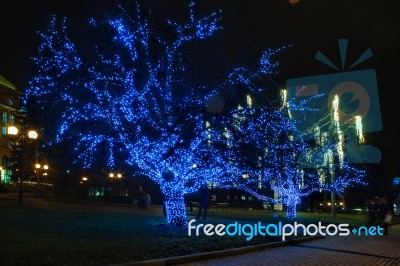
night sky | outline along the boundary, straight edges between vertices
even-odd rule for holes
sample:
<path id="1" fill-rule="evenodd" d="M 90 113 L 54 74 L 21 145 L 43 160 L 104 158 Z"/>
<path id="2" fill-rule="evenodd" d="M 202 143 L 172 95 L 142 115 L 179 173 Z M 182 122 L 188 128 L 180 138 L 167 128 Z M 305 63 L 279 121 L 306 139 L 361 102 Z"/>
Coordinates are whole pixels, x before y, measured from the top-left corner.
<path id="1" fill-rule="evenodd" d="M 208 64 L 204 73 L 220 73 L 222 69 L 230 71 L 235 65 L 256 63 L 262 51 L 267 48 L 277 48 L 289 44 L 293 46 L 281 53 L 276 59 L 280 61 L 280 82 L 292 78 L 335 73 L 339 72 L 314 59 L 316 52 L 320 49 L 335 65 L 340 65 L 340 60 L 337 39 L 342 38 L 349 39 L 346 66 L 350 65 L 369 47 L 375 56 L 357 66 L 353 70 L 376 69 L 383 124 L 383 131 L 366 135 L 367 142 L 376 146 L 385 152 L 398 151 L 400 147 L 398 133 L 394 126 L 399 126 L 399 90 L 397 82 L 398 74 L 400 38 L 399 13 L 395 0 L 385 1 L 363 0 L 352 1 L 346 0 L 242 0 L 238 1 L 218 0 L 198 1 L 201 10 L 223 9 L 223 29 L 195 52 L 200 58 L 207 54 Z M 88 1 L 65 0 L 53 1 L 35 0 L 37 1 L 0 1 L 0 73 L 22 90 L 26 87 L 33 66 L 30 58 L 35 52 L 38 45 L 35 31 L 45 28 L 50 15 L 67 16 L 71 25 L 77 29 L 86 23 L 89 17 L 105 11 L 117 1 L 94 0 Z M 174 5 L 164 0 L 164 7 L 173 9 Z"/>

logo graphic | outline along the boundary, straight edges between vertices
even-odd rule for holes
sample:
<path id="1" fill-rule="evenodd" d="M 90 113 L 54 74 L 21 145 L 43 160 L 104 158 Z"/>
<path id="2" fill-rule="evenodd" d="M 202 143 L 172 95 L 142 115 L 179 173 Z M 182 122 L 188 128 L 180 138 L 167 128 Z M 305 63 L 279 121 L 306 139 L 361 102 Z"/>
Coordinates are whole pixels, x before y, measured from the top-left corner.
<path id="1" fill-rule="evenodd" d="M 384 228 L 380 226 L 372 226 L 368 227 L 364 226 L 350 230 L 349 224 L 333 224 L 323 225 L 321 221 L 316 224 L 304 224 L 295 222 L 292 224 L 284 224 L 280 222 L 276 224 L 259 222 L 250 224 L 242 224 L 236 221 L 236 222 L 228 224 L 196 224 L 196 219 L 189 220 L 188 229 L 188 236 L 203 234 L 207 236 L 217 235 L 218 236 L 242 236 L 246 237 L 246 241 L 250 241 L 254 236 L 280 236 L 283 242 L 287 237 L 300 235 L 307 236 L 313 236 L 317 235 L 326 236 L 333 236 L 337 235 L 342 236 L 348 236 L 352 233 L 358 236 L 384 236 Z"/>
<path id="2" fill-rule="evenodd" d="M 308 113 L 305 122 L 300 125 L 300 131 L 305 132 L 316 126 L 326 126 L 329 122 L 333 102 L 335 96 L 339 96 L 339 113 L 340 129 L 347 137 L 346 143 L 347 159 L 348 163 L 380 163 L 381 159 L 381 153 L 376 147 L 359 143 L 356 136 L 355 117 L 362 117 L 362 132 L 374 132 L 382 130 L 382 123 L 379 100 L 376 73 L 374 69 L 349 71 L 372 56 L 372 51 L 368 49 L 352 64 L 345 70 L 345 62 L 348 39 L 338 39 L 341 62 L 341 70 L 335 65 L 322 53 L 318 51 L 315 58 L 326 65 L 340 72 L 331 74 L 320 75 L 291 79 L 287 80 L 286 85 L 289 99 L 296 104 L 315 96 L 320 95 L 320 97 L 316 97 L 309 101 L 309 108 L 318 111 Z M 304 113 L 293 113 L 294 118 L 298 120 L 303 120 Z M 327 132 L 333 130 L 324 128 Z M 314 136 L 309 135 L 310 138 Z"/>

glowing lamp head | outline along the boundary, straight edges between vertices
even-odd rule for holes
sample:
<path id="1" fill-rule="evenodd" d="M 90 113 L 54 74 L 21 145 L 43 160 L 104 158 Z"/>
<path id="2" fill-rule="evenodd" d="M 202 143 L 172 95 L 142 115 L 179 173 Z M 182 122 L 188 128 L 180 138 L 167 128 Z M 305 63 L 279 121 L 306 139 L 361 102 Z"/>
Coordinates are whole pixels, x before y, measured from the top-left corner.
<path id="1" fill-rule="evenodd" d="M 31 129 L 28 133 L 28 138 L 33 139 L 37 139 L 38 135 L 38 133 L 36 131 L 32 130 Z"/>
<path id="2" fill-rule="evenodd" d="M 49 166 L 47 164 L 43 166 L 43 169 L 48 170 L 49 168 Z"/>
<path id="3" fill-rule="evenodd" d="M 41 165 L 37 163 L 36 165 L 35 163 L 35 168 L 38 169 L 42 168 L 41 167 Z"/>
<path id="4" fill-rule="evenodd" d="M 86 177 L 82 177 L 82 181 L 87 181 L 89 179 Z"/>
<path id="5" fill-rule="evenodd" d="M 122 174 L 117 174 L 117 178 L 122 178 Z"/>
<path id="6" fill-rule="evenodd" d="M 114 176 L 113 172 L 112 174 L 111 172 L 109 175 L 110 178 L 113 178 Z"/>
<path id="7" fill-rule="evenodd" d="M 18 128 L 14 126 L 9 126 L 11 127 L 8 127 L 7 131 L 8 135 L 14 135 L 14 136 L 18 134 Z"/>

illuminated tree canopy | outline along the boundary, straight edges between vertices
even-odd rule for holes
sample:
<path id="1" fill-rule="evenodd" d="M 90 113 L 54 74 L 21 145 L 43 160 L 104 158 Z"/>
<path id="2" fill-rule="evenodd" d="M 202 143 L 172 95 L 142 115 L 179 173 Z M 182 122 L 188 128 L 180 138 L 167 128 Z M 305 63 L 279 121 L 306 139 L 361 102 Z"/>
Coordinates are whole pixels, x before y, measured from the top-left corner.
<path id="1" fill-rule="evenodd" d="M 106 161 L 107 167 L 112 168 L 118 163 L 125 161 L 134 166 L 138 166 L 144 174 L 160 185 L 168 203 L 167 207 L 168 221 L 174 224 L 185 224 L 184 194 L 197 190 L 201 183 L 213 178 L 210 172 L 218 172 L 218 167 L 211 164 L 209 152 L 203 153 L 197 152 L 204 141 L 202 131 L 204 126 L 201 115 L 204 108 L 203 104 L 211 91 L 194 86 L 185 69 L 182 50 L 193 42 L 203 40 L 213 35 L 219 28 L 220 18 L 218 12 L 205 16 L 200 16 L 195 13 L 195 6 L 193 2 L 186 7 L 187 13 L 176 22 L 166 18 L 162 21 L 153 19 L 151 10 L 144 10 L 138 3 L 132 10 L 119 5 L 116 12 L 110 12 L 106 19 L 90 19 L 91 31 L 98 32 L 93 39 L 98 42 L 91 45 L 89 51 L 73 43 L 68 34 L 65 18 L 58 27 L 58 20 L 53 17 L 47 30 L 40 32 L 41 42 L 38 53 L 33 59 L 36 66 L 36 74 L 32 79 L 26 92 L 25 103 L 34 102 L 43 112 L 38 111 L 42 117 L 51 117 L 52 125 L 47 124 L 53 145 L 60 143 L 70 143 L 77 162 L 89 169 L 98 161 Z M 56 115 L 47 112 L 57 109 Z"/>
<path id="2" fill-rule="evenodd" d="M 303 171 L 300 166 L 301 155 L 307 149 L 308 145 L 305 141 L 292 139 L 296 129 L 294 121 L 289 117 L 287 109 L 259 107 L 257 108 L 247 105 L 231 112 L 232 116 L 224 126 L 221 141 L 227 146 L 223 156 L 235 171 L 237 187 L 264 201 L 283 204 L 287 209 L 286 213 L 288 218 L 294 218 L 296 214 L 296 205 L 300 203 L 300 199 L 318 189 L 318 178 L 314 171 Z M 273 193 L 276 192 L 276 198 Z"/>
<path id="3" fill-rule="evenodd" d="M 276 54 L 269 49 L 261 58 L 259 68 L 253 72 L 245 68 L 238 68 L 230 76 L 230 85 L 245 85 L 248 91 L 254 93 L 246 96 L 246 103 L 240 105 L 223 118 L 219 117 L 211 118 L 209 122 L 212 126 L 209 134 L 214 146 L 219 147 L 225 161 L 231 168 L 236 181 L 232 185 L 243 190 L 264 201 L 282 204 L 286 207 L 286 214 L 288 218 L 296 218 L 296 205 L 300 203 L 301 198 L 306 196 L 317 190 L 331 191 L 335 193 L 343 193 L 344 189 L 354 184 L 364 184 L 363 179 L 366 172 L 347 163 L 342 149 L 343 143 L 337 138 L 333 138 L 319 145 L 307 135 L 309 130 L 304 132 L 299 130 L 299 125 L 307 119 L 307 115 L 317 110 L 311 107 L 310 102 L 320 95 L 304 100 L 295 105 L 287 99 L 287 90 L 281 89 L 279 94 L 275 91 L 264 92 L 271 88 L 265 87 L 265 82 L 276 70 L 277 64 L 270 58 Z M 280 95 L 274 99 L 266 101 L 260 98 L 271 95 Z M 304 120 L 298 121 L 292 117 L 300 117 Z M 293 116 L 296 112 L 301 115 Z M 321 157 L 325 159 L 318 161 Z"/>

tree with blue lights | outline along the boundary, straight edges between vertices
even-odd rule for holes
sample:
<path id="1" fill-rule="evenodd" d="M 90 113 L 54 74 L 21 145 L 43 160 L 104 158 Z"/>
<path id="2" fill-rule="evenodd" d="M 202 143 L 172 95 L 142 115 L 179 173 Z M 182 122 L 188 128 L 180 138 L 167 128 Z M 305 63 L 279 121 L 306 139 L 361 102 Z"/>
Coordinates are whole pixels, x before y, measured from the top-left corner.
<path id="1" fill-rule="evenodd" d="M 259 98 L 246 95 L 246 105 L 240 105 L 234 110 L 225 119 L 217 118 L 210 123 L 215 127 L 213 136 L 214 142 L 222 148 L 225 160 L 234 170 L 236 178 L 236 187 L 244 190 L 262 200 L 285 205 L 287 218 L 296 218 L 296 205 L 300 203 L 301 198 L 306 196 L 317 190 L 326 190 L 340 192 L 350 185 L 362 182 L 365 172 L 347 164 L 345 160 L 340 160 L 340 170 L 336 172 L 330 182 L 321 182 L 324 171 L 315 161 L 316 157 L 309 158 L 308 164 L 313 166 L 307 168 L 305 161 L 310 151 L 325 155 L 327 150 L 338 151 L 338 143 L 333 141 L 322 147 L 315 148 L 305 135 L 306 133 L 299 130 L 301 122 L 293 118 L 296 112 L 303 114 L 295 116 L 307 119 L 307 114 L 316 111 L 309 104 L 313 97 L 295 104 L 287 100 L 287 90 L 280 90 L 280 95 L 275 91 L 266 91 L 268 87 L 268 80 L 275 74 L 278 63 L 272 60 L 274 55 L 281 50 L 268 50 L 262 55 L 258 69 L 251 71 L 246 68 L 237 68 L 230 76 L 230 86 L 242 86 Z M 264 99 L 268 96 L 268 100 Z"/>
<path id="2" fill-rule="evenodd" d="M 308 145 L 305 141 L 293 137 L 297 130 L 294 122 L 290 117 L 287 109 L 272 107 L 255 107 L 247 105 L 232 111 L 232 118 L 231 127 L 225 126 L 225 130 L 227 150 L 224 154 L 228 161 L 236 171 L 237 187 L 264 201 L 282 204 L 286 207 L 286 217 L 291 218 L 296 217 L 296 205 L 300 203 L 300 199 L 318 189 L 317 175 L 312 171 L 304 171 L 300 166 L 301 155 L 307 149 Z"/>
<path id="3" fill-rule="evenodd" d="M 91 30 L 90 34 L 97 42 L 92 45 L 90 49 L 84 48 L 78 49 L 78 45 L 72 43 L 67 33 L 65 23 L 58 29 L 53 19 L 48 30 L 40 33 L 42 40 L 38 55 L 34 58 L 36 73 L 27 91 L 27 100 L 41 105 L 43 109 L 49 111 L 54 105 L 61 111 L 50 133 L 53 145 L 65 143 L 71 144 L 76 161 L 89 169 L 97 162 L 101 162 L 111 169 L 121 162 L 125 161 L 159 184 L 166 200 L 167 218 L 171 224 L 181 225 L 186 223 L 184 195 L 195 191 L 203 182 L 207 182 L 221 174 L 218 160 L 210 147 L 206 148 L 206 144 L 202 114 L 209 91 L 204 87 L 196 87 L 185 67 L 183 53 L 193 42 L 203 40 L 213 35 L 219 28 L 220 17 L 218 12 L 205 16 L 200 16 L 195 13 L 195 6 L 193 2 L 188 5 L 188 13 L 174 19 L 160 19 L 159 15 L 137 4 L 127 8 L 119 5 L 116 12 L 110 12 L 105 20 L 90 19 Z"/>
<path id="4" fill-rule="evenodd" d="M 285 94 L 281 100 L 279 90 L 273 87 L 273 77 L 277 72 L 278 63 L 274 58 L 282 49 L 269 49 L 262 54 L 258 67 L 254 70 L 241 67 L 234 70 L 229 77 L 229 85 L 233 87 L 243 87 L 251 94 L 246 95 L 246 104 L 241 104 L 225 118 L 216 117 L 211 123 L 215 129 L 213 135 L 214 145 L 219 146 L 224 158 L 234 173 L 236 182 L 232 185 L 264 201 L 285 205 L 287 217 L 293 219 L 296 215 L 296 205 L 300 202 L 300 198 L 310 194 L 317 189 L 317 176 L 311 171 L 304 171 L 300 168 L 299 161 L 303 152 L 307 149 L 308 145 L 303 139 L 294 140 L 293 136 L 297 133 L 296 121 L 291 118 L 288 102 Z"/>

